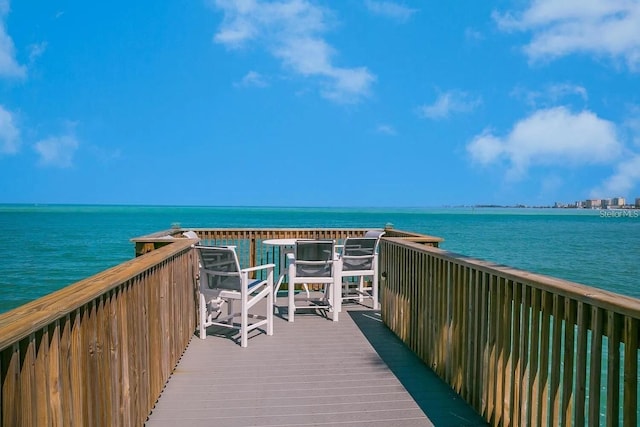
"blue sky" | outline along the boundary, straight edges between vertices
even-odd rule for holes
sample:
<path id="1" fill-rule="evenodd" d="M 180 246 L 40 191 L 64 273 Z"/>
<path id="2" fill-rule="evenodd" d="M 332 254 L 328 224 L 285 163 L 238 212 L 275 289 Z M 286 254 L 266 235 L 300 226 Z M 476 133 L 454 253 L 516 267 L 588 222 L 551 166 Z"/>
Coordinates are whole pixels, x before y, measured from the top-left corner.
<path id="1" fill-rule="evenodd" d="M 115 1 L 107 2 L 0 0 L 0 203 L 53 203 L 288 206 L 423 206 L 501 204 L 545 205 L 593 198 L 640 197 L 640 0 L 519 0 L 477 1 L 277 0 Z"/>

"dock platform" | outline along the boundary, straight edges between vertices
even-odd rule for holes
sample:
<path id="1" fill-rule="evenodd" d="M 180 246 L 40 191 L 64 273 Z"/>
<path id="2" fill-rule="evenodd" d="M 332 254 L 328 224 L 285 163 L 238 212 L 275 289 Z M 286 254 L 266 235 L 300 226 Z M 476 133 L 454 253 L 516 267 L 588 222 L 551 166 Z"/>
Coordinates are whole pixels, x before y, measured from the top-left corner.
<path id="1" fill-rule="evenodd" d="M 188 426 L 339 426 L 343 427 L 410 426 L 484 426 L 488 424 L 475 411 L 417 357 L 382 323 L 379 312 L 357 304 L 345 306 L 337 323 L 313 311 L 296 315 L 295 322 L 288 323 L 285 316 L 275 316 L 273 337 L 256 331 L 249 339 L 248 348 L 241 348 L 234 335 L 216 335 L 210 331 L 206 341 L 194 336 L 151 413 L 145 425 L 149 427 Z"/>

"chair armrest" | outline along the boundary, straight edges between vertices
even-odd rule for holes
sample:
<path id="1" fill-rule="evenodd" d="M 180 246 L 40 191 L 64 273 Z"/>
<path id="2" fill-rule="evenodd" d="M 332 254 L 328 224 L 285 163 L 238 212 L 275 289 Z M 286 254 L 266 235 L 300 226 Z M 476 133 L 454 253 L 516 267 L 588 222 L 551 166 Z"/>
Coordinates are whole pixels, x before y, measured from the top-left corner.
<path id="1" fill-rule="evenodd" d="M 341 259 L 361 259 L 374 258 L 374 255 L 342 255 Z"/>
<path id="2" fill-rule="evenodd" d="M 241 269 L 242 272 L 250 272 L 265 269 L 272 268 L 270 269 L 275 269 L 275 264 L 271 263 L 272 264 L 265 264 L 257 266 Z"/>

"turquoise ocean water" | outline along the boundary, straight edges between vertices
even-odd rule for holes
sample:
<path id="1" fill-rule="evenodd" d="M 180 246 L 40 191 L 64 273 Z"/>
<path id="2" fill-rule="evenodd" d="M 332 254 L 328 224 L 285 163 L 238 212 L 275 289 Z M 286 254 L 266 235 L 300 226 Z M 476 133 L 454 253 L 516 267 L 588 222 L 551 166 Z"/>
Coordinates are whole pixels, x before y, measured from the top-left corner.
<path id="1" fill-rule="evenodd" d="M 284 227 L 361 227 L 380 228 L 389 223 L 395 228 L 444 237 L 443 249 L 585 284 L 640 298 L 640 210 L 630 215 L 615 212 L 608 215 L 596 210 L 476 208 L 425 208 L 421 209 L 357 208 L 264 208 L 206 207 L 89 206 L 63 205 L 38 206 L 27 205 L 0 205 L 0 312 L 6 311 L 134 257 L 134 246 L 129 239 L 168 228 L 177 223 L 184 227 L 232 227 L 255 228 Z"/>

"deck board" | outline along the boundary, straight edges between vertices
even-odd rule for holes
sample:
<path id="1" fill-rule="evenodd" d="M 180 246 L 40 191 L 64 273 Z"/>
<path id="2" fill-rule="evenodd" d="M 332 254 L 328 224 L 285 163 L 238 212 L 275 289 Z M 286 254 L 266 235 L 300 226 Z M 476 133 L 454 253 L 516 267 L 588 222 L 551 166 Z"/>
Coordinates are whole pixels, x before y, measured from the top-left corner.
<path id="1" fill-rule="evenodd" d="M 204 341 L 194 336 L 145 424 L 149 427 L 182 426 L 224 426 L 233 427 L 256 426 L 400 426 L 467 426 L 486 425 L 482 418 L 432 372 L 383 325 L 378 312 L 359 305 L 345 307 L 339 322 L 333 322 L 316 314 L 296 314 L 295 323 L 288 323 L 283 317 L 275 316 L 274 335 L 270 337 L 257 331 L 249 339 L 248 348 L 242 349 L 233 337 L 210 335 Z"/>

